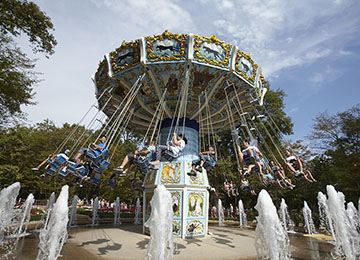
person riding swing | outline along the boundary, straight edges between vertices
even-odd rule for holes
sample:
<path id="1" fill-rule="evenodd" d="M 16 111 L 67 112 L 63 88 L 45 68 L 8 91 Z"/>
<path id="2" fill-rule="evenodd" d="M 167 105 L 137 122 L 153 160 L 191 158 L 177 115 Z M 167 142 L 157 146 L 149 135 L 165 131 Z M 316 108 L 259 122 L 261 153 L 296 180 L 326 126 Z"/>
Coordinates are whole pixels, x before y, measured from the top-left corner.
<path id="1" fill-rule="evenodd" d="M 215 148 L 214 146 L 209 146 L 209 150 L 208 151 L 200 152 L 199 155 L 200 158 L 193 161 L 192 162 L 192 168 L 190 172 L 186 174 L 188 174 L 190 176 L 196 176 L 197 174 L 202 172 L 203 168 L 208 168 L 206 167 L 210 166 L 214 167 L 217 161 L 217 157 L 216 153 Z"/>
<path id="2" fill-rule="evenodd" d="M 171 152 L 173 156 L 177 157 L 183 150 L 184 149 L 186 144 L 187 144 L 187 140 L 185 136 L 182 134 L 177 135 L 174 131 L 173 135 L 173 139 L 169 145 L 157 145 L 154 152 L 152 156 L 153 161 L 149 164 L 149 167 L 156 170 L 159 169 L 159 165 L 162 154 L 169 151 Z"/>

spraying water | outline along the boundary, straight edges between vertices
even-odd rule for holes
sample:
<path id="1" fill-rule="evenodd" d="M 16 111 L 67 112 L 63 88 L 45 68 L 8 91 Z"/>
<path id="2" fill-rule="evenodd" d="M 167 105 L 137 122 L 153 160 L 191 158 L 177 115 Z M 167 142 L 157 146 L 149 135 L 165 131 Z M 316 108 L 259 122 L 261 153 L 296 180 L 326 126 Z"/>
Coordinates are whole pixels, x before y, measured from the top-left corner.
<path id="1" fill-rule="evenodd" d="M 356 244 L 359 236 L 358 232 L 352 232 L 348 218 L 346 214 L 345 207 L 345 198 L 342 192 L 337 192 L 333 186 L 329 185 L 326 186 L 328 198 L 327 203 L 329 210 L 330 216 L 333 222 L 334 226 L 334 232 L 336 243 L 335 248 L 332 254 L 334 258 L 346 256 L 346 259 L 353 260 L 358 259 L 359 253 L 360 245 Z M 354 233 L 357 233 L 356 237 L 353 237 Z"/>
<path id="2" fill-rule="evenodd" d="M 259 214 L 257 218 L 257 223 L 255 241 L 255 245 L 257 253 L 257 257 L 260 257 L 264 259 L 280 260 L 285 260 L 290 259 L 290 250 L 289 239 L 287 233 L 284 229 L 278 217 L 276 208 L 274 205 L 270 196 L 266 190 L 262 190 L 259 194 L 256 206 L 255 207 Z"/>
<path id="3" fill-rule="evenodd" d="M 121 212 L 120 199 L 121 198 L 117 197 L 115 202 L 114 209 L 114 225 L 121 224 L 121 215 L 120 217 Z"/>
<path id="4" fill-rule="evenodd" d="M 63 245 L 67 238 L 67 226 L 69 218 L 68 217 L 68 203 L 69 189 L 68 184 L 62 187 L 59 197 L 56 202 L 53 206 L 48 223 L 47 228 L 42 229 L 39 236 L 40 241 L 39 244 L 39 251 L 36 260 L 56 260 L 59 256 Z"/>
<path id="5" fill-rule="evenodd" d="M 349 220 L 349 223 L 352 228 L 352 229 L 356 230 L 359 226 L 358 220 L 359 218 L 357 210 L 354 205 L 353 202 L 349 202 L 347 205 L 346 212 L 347 215 Z"/>
<path id="6" fill-rule="evenodd" d="M 313 222 L 311 210 L 308 206 L 307 202 L 305 200 L 304 202 L 304 206 L 302 210 L 303 211 L 304 221 L 304 226 L 307 234 L 314 234 L 315 232 L 315 227 Z"/>
<path id="7" fill-rule="evenodd" d="M 247 218 L 244 208 L 242 200 L 240 199 L 238 203 L 239 214 L 240 228 L 246 227 L 248 226 L 247 223 Z"/>
<path id="8" fill-rule="evenodd" d="M 294 225 L 293 221 L 292 221 L 288 212 L 288 207 L 284 199 L 282 197 L 279 212 L 279 214 L 282 225 L 286 232 L 289 231 L 293 231 Z"/>
<path id="9" fill-rule="evenodd" d="M 141 209 L 140 200 L 141 199 L 137 198 L 136 207 L 134 220 L 134 224 L 139 224 L 141 223 L 140 218 L 140 211 Z"/>
<path id="10" fill-rule="evenodd" d="M 33 194 L 30 193 L 27 198 L 25 202 L 22 206 L 21 212 L 20 215 L 20 222 L 19 220 L 16 234 L 17 232 L 17 234 L 18 239 L 21 235 L 26 233 L 27 227 L 30 221 L 30 216 L 32 207 L 35 200 Z"/>
<path id="11" fill-rule="evenodd" d="M 336 239 L 334 232 L 334 228 L 332 219 L 331 218 L 329 213 L 329 209 L 327 203 L 327 199 L 325 195 L 321 192 L 318 192 L 318 197 L 317 195 L 319 211 L 320 219 L 320 229 L 324 230 L 329 234 L 335 239 Z"/>
<path id="12" fill-rule="evenodd" d="M 219 198 L 218 201 L 218 212 L 219 226 L 225 226 L 224 221 L 224 211 L 222 206 L 222 202 Z"/>
<path id="13" fill-rule="evenodd" d="M 93 227 L 98 224 L 99 217 L 98 215 L 98 211 L 99 203 L 98 198 L 97 196 L 93 202 L 92 209 L 92 227 Z"/>
<path id="14" fill-rule="evenodd" d="M 77 203 L 79 199 L 80 198 L 76 195 L 75 194 L 72 201 L 71 208 L 70 219 L 68 225 L 69 227 L 74 226 L 76 220 L 77 210 Z"/>
<path id="15" fill-rule="evenodd" d="M 55 194 L 56 193 L 52 192 L 50 197 L 48 201 L 47 202 L 45 210 L 43 217 L 46 217 L 43 220 L 43 229 L 46 229 L 47 227 L 51 212 L 53 208 L 53 205 L 55 201 Z"/>
<path id="16" fill-rule="evenodd" d="M 16 199 L 19 193 L 20 188 L 20 184 L 21 183 L 17 182 L 8 187 L 1 190 L 0 195 L 0 247 L 4 242 L 4 233 L 8 231 L 10 225 L 14 217 L 16 212 L 14 209 L 15 203 L 16 203 Z"/>
<path id="17" fill-rule="evenodd" d="M 162 260 L 173 259 L 173 253 L 174 249 L 172 233 L 173 223 L 173 219 L 172 200 L 170 192 L 166 190 L 166 189 L 163 185 L 159 185 L 154 191 L 154 194 L 150 202 L 151 208 L 151 214 L 149 218 L 144 225 L 150 229 L 150 238 L 147 251 L 147 256 L 149 260 Z"/>

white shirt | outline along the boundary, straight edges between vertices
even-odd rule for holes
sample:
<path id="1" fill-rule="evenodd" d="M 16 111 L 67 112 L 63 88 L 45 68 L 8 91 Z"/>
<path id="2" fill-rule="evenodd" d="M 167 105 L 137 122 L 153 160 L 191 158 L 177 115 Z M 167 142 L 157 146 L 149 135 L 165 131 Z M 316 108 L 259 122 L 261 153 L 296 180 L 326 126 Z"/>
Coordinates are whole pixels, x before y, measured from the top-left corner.
<path id="1" fill-rule="evenodd" d="M 147 150 L 152 153 L 153 152 L 155 151 L 155 146 L 151 145 L 147 147 Z"/>
<path id="2" fill-rule="evenodd" d="M 61 153 L 57 155 L 57 157 L 60 156 L 66 159 L 66 162 L 69 158 L 69 157 L 63 153 Z"/>
<path id="3" fill-rule="evenodd" d="M 295 160 L 297 160 L 296 156 L 293 155 L 286 158 L 287 163 L 288 162 Z"/>
<path id="4" fill-rule="evenodd" d="M 174 154 L 176 155 L 177 154 L 184 149 L 185 145 L 185 141 L 184 140 L 180 140 L 178 141 L 180 144 L 180 146 L 176 145 L 172 142 L 171 143 L 170 147 L 169 147 L 170 149 L 173 153 Z"/>

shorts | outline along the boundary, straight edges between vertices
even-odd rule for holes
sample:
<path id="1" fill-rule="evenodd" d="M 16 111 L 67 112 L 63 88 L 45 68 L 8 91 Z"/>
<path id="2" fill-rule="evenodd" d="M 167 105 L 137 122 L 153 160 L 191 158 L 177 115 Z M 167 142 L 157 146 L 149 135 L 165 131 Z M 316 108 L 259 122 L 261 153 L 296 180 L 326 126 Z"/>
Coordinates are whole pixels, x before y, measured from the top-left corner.
<path id="1" fill-rule="evenodd" d="M 86 155 L 87 153 L 87 148 L 82 148 L 77 152 L 80 153 L 82 155 Z"/>
<path id="2" fill-rule="evenodd" d="M 129 154 L 127 155 L 130 163 L 132 164 L 136 163 L 135 162 L 138 158 L 138 156 L 132 153 L 133 154 Z"/>

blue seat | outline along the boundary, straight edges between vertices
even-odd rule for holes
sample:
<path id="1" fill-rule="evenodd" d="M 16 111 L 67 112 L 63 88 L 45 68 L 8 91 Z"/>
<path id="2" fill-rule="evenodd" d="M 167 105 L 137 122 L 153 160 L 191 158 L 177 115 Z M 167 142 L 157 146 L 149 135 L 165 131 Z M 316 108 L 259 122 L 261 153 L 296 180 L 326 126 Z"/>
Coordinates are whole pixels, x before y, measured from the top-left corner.
<path id="1" fill-rule="evenodd" d="M 96 165 L 93 169 L 98 172 L 101 173 L 105 170 L 107 169 L 110 164 L 111 163 L 106 160 L 102 160 L 99 165 Z"/>
<path id="2" fill-rule="evenodd" d="M 216 165 L 217 161 L 206 161 L 203 166 L 204 168 L 213 167 Z"/>
<path id="3" fill-rule="evenodd" d="M 135 163 L 138 170 L 143 173 L 146 174 L 151 170 L 147 167 L 149 167 L 150 161 L 149 156 L 143 157 L 145 156 L 140 156 L 136 161 L 136 163 Z"/>
<path id="4" fill-rule="evenodd" d="M 68 158 L 67 158 L 60 154 L 60 155 L 57 156 L 54 161 L 60 164 L 60 165 L 64 165 L 68 160 Z"/>
<path id="5" fill-rule="evenodd" d="M 107 148 L 105 148 L 101 151 L 97 149 L 95 149 L 89 148 L 87 151 L 87 157 L 92 163 L 96 165 L 100 163 L 100 161 L 106 160 L 108 157 L 109 152 Z"/>
<path id="6" fill-rule="evenodd" d="M 66 171 L 68 174 L 72 174 L 75 175 L 76 173 L 76 167 L 79 165 L 73 162 L 69 162 L 68 166 L 66 167 Z"/>
<path id="7" fill-rule="evenodd" d="M 52 175 L 56 173 L 59 167 L 55 167 L 50 164 L 49 164 L 47 168 L 46 167 L 46 172 L 48 175 Z"/>
<path id="8" fill-rule="evenodd" d="M 58 177 L 64 179 L 62 178 L 66 178 L 67 174 L 67 172 L 62 169 L 62 170 L 59 171 L 58 176 Z"/>
<path id="9" fill-rule="evenodd" d="M 91 179 L 87 181 L 90 183 L 96 185 L 100 184 L 101 179 L 101 175 L 98 173 L 97 173 L 92 177 L 89 178 Z"/>

